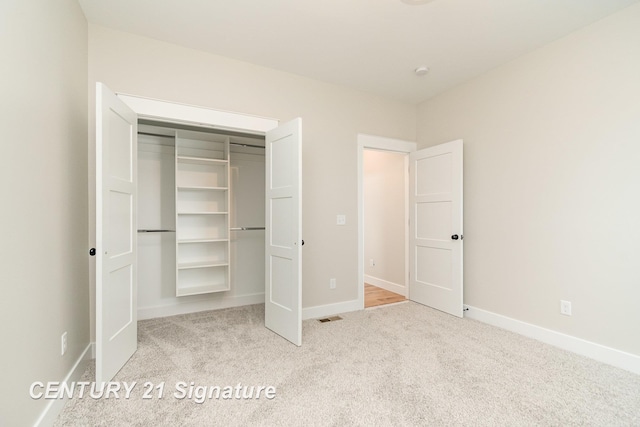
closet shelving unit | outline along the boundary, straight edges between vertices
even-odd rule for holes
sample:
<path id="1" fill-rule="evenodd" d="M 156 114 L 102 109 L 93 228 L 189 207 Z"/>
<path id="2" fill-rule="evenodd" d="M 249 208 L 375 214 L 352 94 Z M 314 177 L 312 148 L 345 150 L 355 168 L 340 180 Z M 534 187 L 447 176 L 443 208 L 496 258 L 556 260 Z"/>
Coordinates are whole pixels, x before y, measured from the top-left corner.
<path id="1" fill-rule="evenodd" d="M 230 258 L 229 217 L 230 196 L 229 185 L 229 137 L 213 135 L 206 141 L 202 140 L 202 135 L 187 131 L 178 131 L 176 135 L 175 165 L 176 201 L 176 296 L 183 296 L 226 291 L 230 290 L 229 263 Z"/>

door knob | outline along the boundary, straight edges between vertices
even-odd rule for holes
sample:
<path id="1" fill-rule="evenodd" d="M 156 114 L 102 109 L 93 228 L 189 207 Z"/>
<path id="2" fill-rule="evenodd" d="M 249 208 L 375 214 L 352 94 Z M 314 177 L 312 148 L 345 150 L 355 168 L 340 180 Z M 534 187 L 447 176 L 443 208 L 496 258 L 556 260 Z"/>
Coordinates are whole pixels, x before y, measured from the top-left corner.
<path id="1" fill-rule="evenodd" d="M 451 236 L 451 239 L 454 240 L 458 240 L 459 238 L 460 237 L 456 234 L 455 234 Z"/>
<path id="2" fill-rule="evenodd" d="M 91 248 L 89 251 L 90 256 L 95 256 L 96 252 L 95 248 Z"/>

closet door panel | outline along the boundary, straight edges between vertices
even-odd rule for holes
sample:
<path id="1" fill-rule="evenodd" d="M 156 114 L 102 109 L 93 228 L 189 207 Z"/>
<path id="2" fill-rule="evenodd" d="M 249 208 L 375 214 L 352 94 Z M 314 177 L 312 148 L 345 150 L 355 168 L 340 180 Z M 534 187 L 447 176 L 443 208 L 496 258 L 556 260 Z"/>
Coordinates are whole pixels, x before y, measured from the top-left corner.
<path id="1" fill-rule="evenodd" d="M 296 345 L 301 345 L 302 319 L 301 288 L 302 245 L 301 200 L 302 193 L 301 170 L 301 119 L 295 119 L 267 133 L 266 138 L 266 194 L 265 209 L 266 221 L 265 274 L 265 325 L 270 329 Z"/>
<path id="2" fill-rule="evenodd" d="M 97 82 L 96 89 L 96 282 L 96 382 L 110 381 L 137 349 L 137 234 L 135 230 L 137 223 L 137 115 L 103 84 Z"/>

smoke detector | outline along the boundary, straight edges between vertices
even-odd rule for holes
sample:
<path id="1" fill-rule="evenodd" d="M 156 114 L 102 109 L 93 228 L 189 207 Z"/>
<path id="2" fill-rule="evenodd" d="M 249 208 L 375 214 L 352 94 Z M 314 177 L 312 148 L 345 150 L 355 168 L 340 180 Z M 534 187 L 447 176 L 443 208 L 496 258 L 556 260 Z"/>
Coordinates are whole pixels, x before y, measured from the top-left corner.
<path id="1" fill-rule="evenodd" d="M 429 68 L 426 66 L 418 66 L 414 71 L 417 76 L 422 76 L 426 75 L 429 71 Z"/>

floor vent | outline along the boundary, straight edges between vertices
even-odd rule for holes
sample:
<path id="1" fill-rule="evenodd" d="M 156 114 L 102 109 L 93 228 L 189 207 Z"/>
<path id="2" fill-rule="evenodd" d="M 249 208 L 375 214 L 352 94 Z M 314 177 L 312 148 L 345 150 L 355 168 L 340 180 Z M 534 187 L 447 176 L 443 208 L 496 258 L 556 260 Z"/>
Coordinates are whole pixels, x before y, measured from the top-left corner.
<path id="1" fill-rule="evenodd" d="M 317 320 L 321 323 L 324 323 L 334 321 L 341 320 L 343 319 L 339 316 L 333 316 L 331 317 L 319 319 Z"/>

